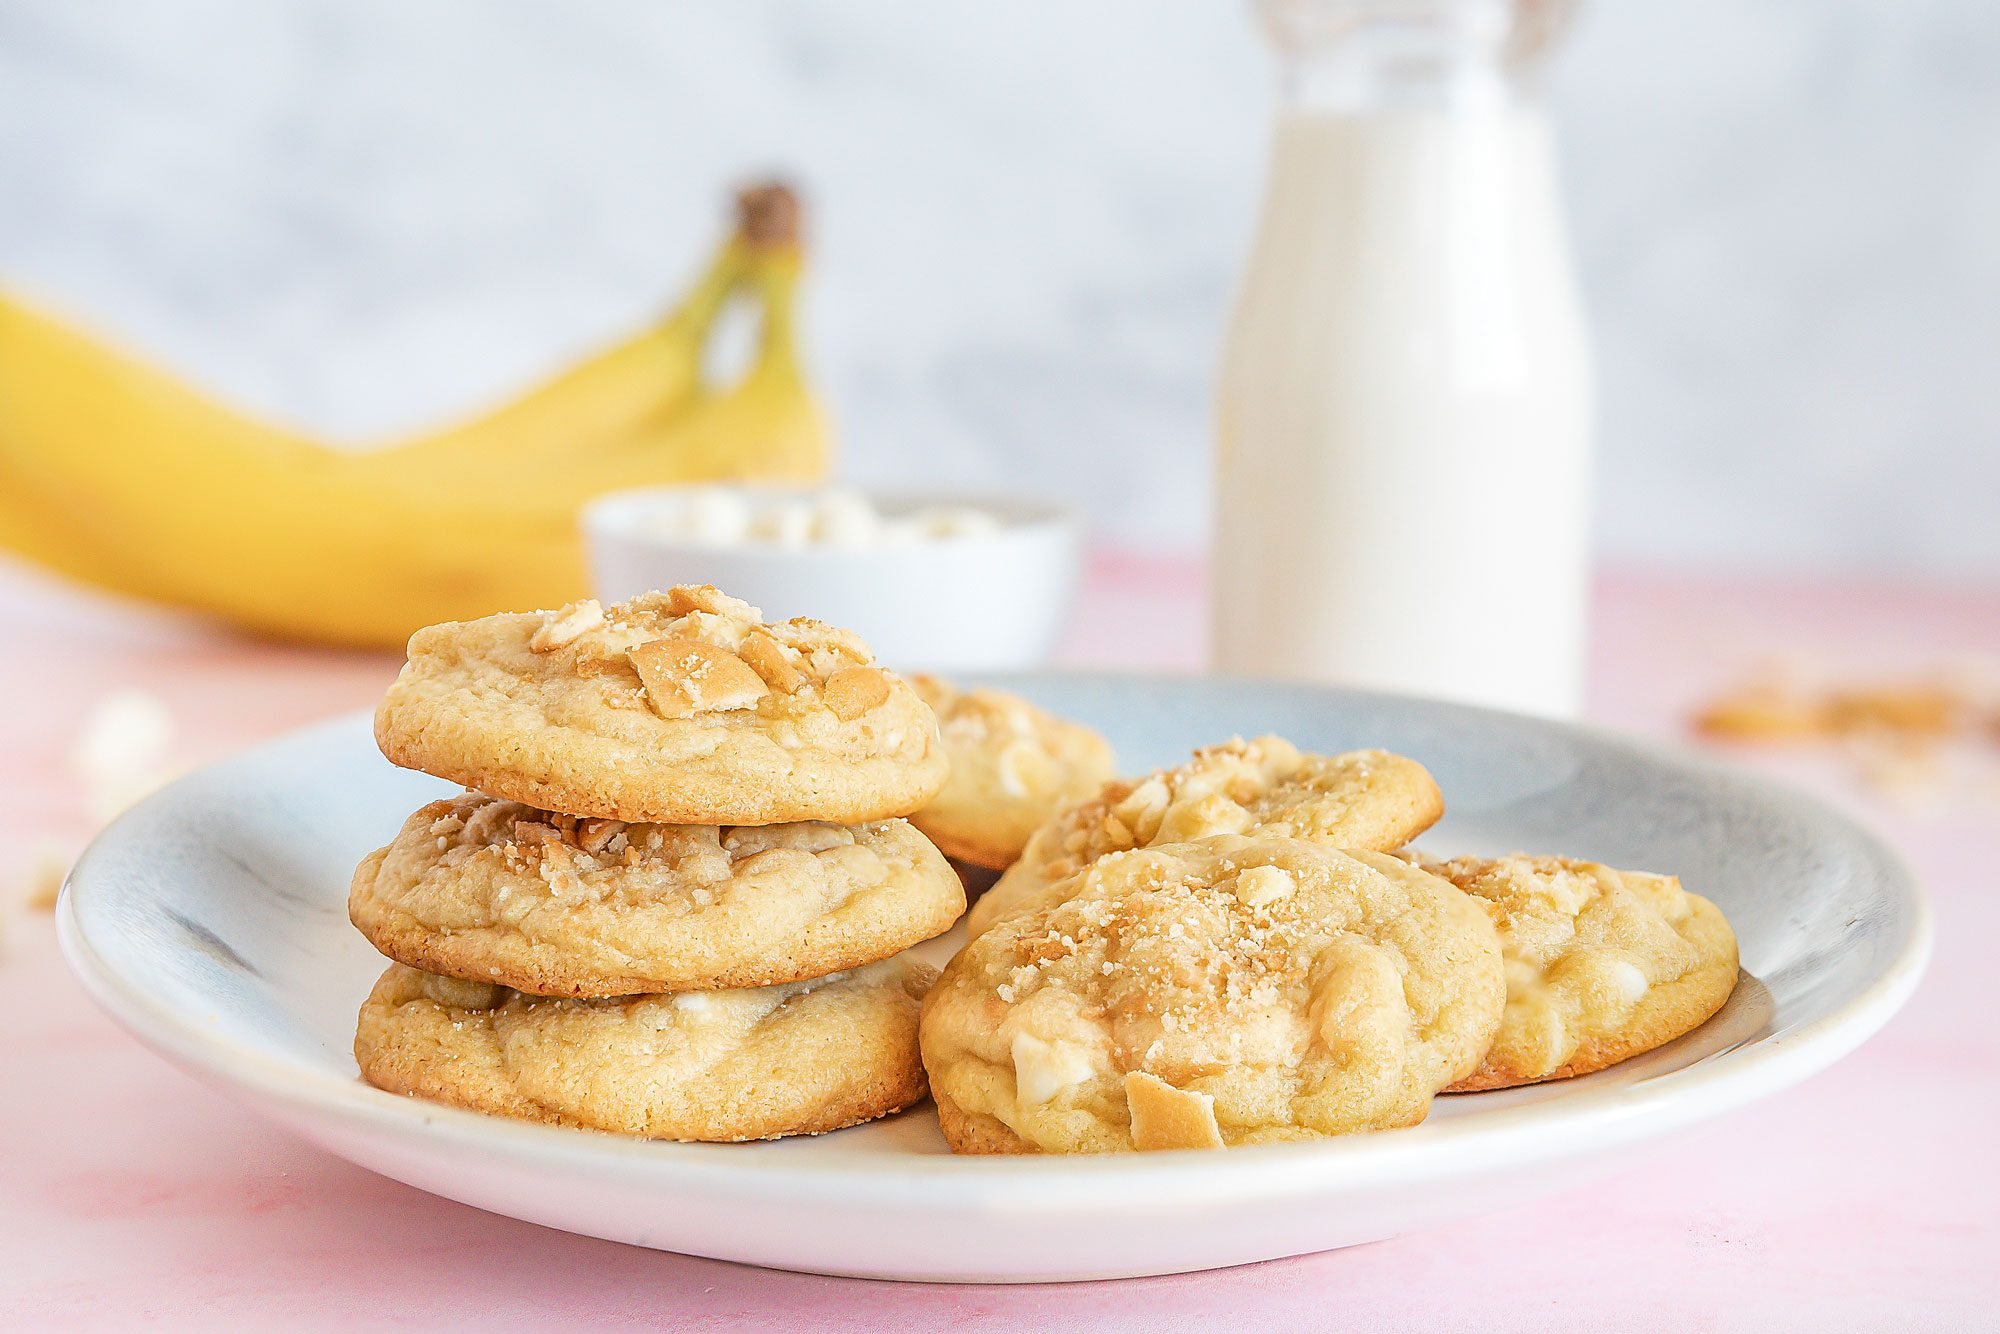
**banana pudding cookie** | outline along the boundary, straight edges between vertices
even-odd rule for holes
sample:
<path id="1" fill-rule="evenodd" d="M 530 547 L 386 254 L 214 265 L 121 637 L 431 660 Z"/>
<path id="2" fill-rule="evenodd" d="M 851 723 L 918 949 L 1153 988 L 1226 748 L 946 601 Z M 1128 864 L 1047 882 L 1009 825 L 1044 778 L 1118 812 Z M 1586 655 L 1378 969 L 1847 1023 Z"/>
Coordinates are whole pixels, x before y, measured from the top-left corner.
<path id="1" fill-rule="evenodd" d="M 1068 877 L 1097 858 L 1115 851 L 1227 834 L 1284 835 L 1342 849 L 1387 850 L 1397 849 L 1435 823 L 1443 813 L 1443 799 L 1430 773 L 1413 760 L 1383 750 L 1358 750 L 1330 756 L 1303 753 L 1284 739 L 1268 736 L 1249 742 L 1238 740 L 1196 751 L 1190 762 L 1142 778 L 1109 783 L 1095 798 L 1063 810 L 1036 831 L 1016 864 L 973 906 L 967 930 L 975 936 L 1033 897 L 1042 887 Z"/>
<path id="2" fill-rule="evenodd" d="M 956 1152 L 1084 1152 L 1225 1146 L 1336 1135 L 1418 1123 L 1438 1090 L 1473 1073 L 1500 1023 L 1506 989 L 1497 934 L 1485 912 L 1448 883 L 1384 853 L 1345 853 L 1289 837 L 1220 837 L 1104 856 L 974 939 L 950 963 L 924 1003 L 921 1046 L 945 1135 Z"/>
<path id="3" fill-rule="evenodd" d="M 910 682 L 937 717 L 950 768 L 944 787 L 931 803 L 909 818 L 950 857 L 985 869 L 1002 870 L 1018 859 L 1032 832 L 1059 809 L 1093 794 L 1113 775 L 1113 750 L 1094 729 L 1052 715 L 1014 694 L 992 689 L 959 690 L 937 677 L 917 675 Z"/>
<path id="4" fill-rule="evenodd" d="M 1705 898 L 1685 892 L 1676 877 L 1615 870 L 1595 863 L 1558 857 L 1459 858 L 1441 862 L 1412 854 L 1413 863 L 1452 882 L 1490 912 L 1505 955 L 1508 995 L 1501 1031 L 1478 1070 L 1454 1085 L 1452 1091 L 1492 1089 L 1589 1073 L 1653 1049 L 1699 1026 L 1724 1006 L 1739 976 L 1736 938 L 1721 912 Z"/>
<path id="5" fill-rule="evenodd" d="M 868 646 L 853 633 L 804 618 L 767 625 L 755 608 L 706 586 L 682 586 L 605 608 L 588 599 L 552 612 L 504 614 L 428 627 L 410 638 L 407 663 L 375 714 L 375 739 L 389 760 L 525 804 L 587 816 L 668 823 L 763 824 L 809 819 L 856 823 L 907 814 L 933 798 L 945 779 L 946 761 L 931 712 L 903 679 L 876 665 Z"/>
<path id="6" fill-rule="evenodd" d="M 848 973 L 764 988 L 588 1000 L 536 997 L 484 983 L 458 981 L 394 964 L 380 979 L 361 1010 L 354 1051 L 364 1079 L 379 1088 L 489 1114 L 658 1139 L 736 1141 L 829 1131 L 889 1114 L 921 1098 L 926 1088 L 916 1041 L 919 1000 L 936 974 L 928 965 L 900 955 Z"/>
<path id="7" fill-rule="evenodd" d="M 417 810 L 391 844 L 369 855 L 355 872 L 349 900 L 350 919 L 382 953 L 409 966 L 540 994 L 582 997 L 765 986 L 808 978 L 878 960 L 948 930 L 964 908 L 962 883 L 936 849 L 904 819 L 848 827 L 818 821 L 759 826 L 633 824 L 553 813 L 470 792 Z"/>

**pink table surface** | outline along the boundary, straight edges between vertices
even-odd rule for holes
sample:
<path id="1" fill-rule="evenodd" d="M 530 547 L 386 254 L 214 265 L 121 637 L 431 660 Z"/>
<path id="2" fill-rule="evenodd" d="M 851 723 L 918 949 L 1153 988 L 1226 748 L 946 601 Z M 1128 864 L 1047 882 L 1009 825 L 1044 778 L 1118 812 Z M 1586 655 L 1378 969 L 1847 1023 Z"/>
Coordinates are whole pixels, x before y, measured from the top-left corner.
<path id="1" fill-rule="evenodd" d="M 2000 801 L 1992 792 L 1931 811 L 1895 809 L 1825 762 L 1745 756 L 1815 787 L 1887 834 L 1913 861 L 1934 899 L 1939 930 L 1933 969 L 1907 1009 L 1858 1054 L 1802 1087 L 1664 1142 L 1593 1185 L 1476 1220 L 1371 1246 L 1213 1273 L 1116 1283 L 1007 1289 L 901 1285 L 780 1273 L 623 1247 L 487 1215 L 377 1177 L 284 1135 L 142 1050 L 89 1004 L 58 959 L 51 922 L 6 891 L 0 973 L 0 1328 L 337 1324 L 639 1324 L 765 1328 L 1145 1327 L 1155 1331 L 1288 1325 L 1484 1329 L 2000 1328 L 2000 1051 L 1991 999 L 2000 912 L 1993 882 Z M 117 686 L 141 686 L 169 700 L 188 734 L 181 759 L 199 763 L 297 724 L 370 703 L 394 670 L 388 657 L 276 647 L 58 589 L 15 568 L 0 570 L 0 869 L 36 836 L 85 834 L 82 801 L 61 762 L 90 703 Z M 1767 653 L 1798 652 L 1849 673 L 1920 668 L 1960 654 L 2000 658 L 2000 591 L 1613 576 L 1600 582 L 1591 716 L 1637 730 L 1672 735 L 1692 704 Z M 1191 563 L 1106 555 L 1094 564 L 1067 663 L 1193 668 L 1201 657 L 1200 569 Z"/>

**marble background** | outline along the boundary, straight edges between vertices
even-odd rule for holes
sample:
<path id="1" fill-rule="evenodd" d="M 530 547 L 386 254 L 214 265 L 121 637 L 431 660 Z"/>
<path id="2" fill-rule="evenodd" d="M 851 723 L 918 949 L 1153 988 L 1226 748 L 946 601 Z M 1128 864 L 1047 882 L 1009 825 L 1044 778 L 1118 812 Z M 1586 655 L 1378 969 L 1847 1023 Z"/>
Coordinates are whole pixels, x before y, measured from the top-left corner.
<path id="1" fill-rule="evenodd" d="M 725 186 L 751 172 L 782 168 L 810 190 L 817 264 L 808 320 L 813 366 L 838 411 L 853 474 L 1068 490 L 1088 499 L 1102 531 L 1122 541 L 1190 548 L 1203 537 L 1207 390 L 1223 313 L 1253 212 L 1270 107 L 1270 64 L 1243 6 L 1228 0 L 1020 0 L 992 7 L 865 0 L 688 5 L 380 0 L 0 0 L 0 281 L 98 325 L 252 409 L 360 444 L 466 411 L 643 320 L 680 287 L 720 226 Z M 1572 207 L 1602 358 L 1601 547 L 1618 558 L 1685 565 L 2000 575 L 2000 7 L 1987 0 L 1601 0 L 1587 15 L 1557 81 Z"/>

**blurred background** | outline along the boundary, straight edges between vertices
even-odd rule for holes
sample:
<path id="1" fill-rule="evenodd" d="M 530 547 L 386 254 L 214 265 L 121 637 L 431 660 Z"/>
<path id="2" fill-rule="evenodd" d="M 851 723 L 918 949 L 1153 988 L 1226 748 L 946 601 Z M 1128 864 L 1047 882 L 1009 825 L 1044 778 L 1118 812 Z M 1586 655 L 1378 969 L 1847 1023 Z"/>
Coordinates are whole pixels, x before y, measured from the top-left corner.
<path id="1" fill-rule="evenodd" d="M 672 6 L 613 0 L 569 5 L 302 0 L 152 3 L 0 1 L 0 282 L 251 412 L 360 446 L 475 411 L 646 321 L 684 289 L 725 224 L 728 187 L 772 168 L 800 182 L 811 210 L 805 349 L 857 480 L 1007 485 L 1078 498 L 1101 537 L 1126 548 L 1198 551 L 1206 525 L 1210 398 L 1223 317 L 1250 238 L 1271 114 L 1272 61 L 1244 6 L 1223 0 L 927 6 L 877 0 Z M 1587 8 L 1555 75 L 1568 195 L 1599 355 L 1598 547 L 1616 562 L 1693 569 L 2000 577 L 2000 400 L 1990 370 L 2000 331 L 2000 9 L 1982 0 L 1687 0 L 1671 5 L 1609 0 Z"/>
<path id="2" fill-rule="evenodd" d="M 780 613 L 804 609 L 864 630 L 893 666 L 926 665 L 893 630 L 1003 666 L 1285 675 L 1278 647 L 1345 681 L 1493 698 L 1715 750 L 1850 809 L 1902 849 L 1938 909 L 1938 956 L 1915 1002 L 1865 1057 L 1793 1101 L 1548 1220 L 1554 1257 L 1601 1256 L 1620 1219 L 1671 1222 L 1681 1263 L 1653 1265 L 1700 1324 L 1826 1309 L 1849 1325 L 1897 1299 L 1905 1325 L 1992 1328 L 1995 1156 L 1971 1109 L 1994 1103 L 1991 1002 L 2000 767 L 2000 5 L 1993 0 L 1585 0 L 1551 67 L 1561 189 L 1591 325 L 1598 405 L 1587 503 L 1578 348 L 1565 265 L 1533 263 L 1546 177 L 1507 134 L 1478 134 L 1467 154 L 1409 152 L 1394 125 L 1348 163 L 1331 137 L 1319 206 L 1288 210 L 1339 262 L 1273 263 L 1262 353 L 1232 359 L 1246 392 L 1217 395 L 1225 322 L 1250 253 L 1279 106 L 1277 60 L 1248 0 L 725 0 L 0 0 L 0 970 L 19 1088 L 10 1143 L 36 1146 L 0 1288 L 50 1294 L 46 1311 L 237 1311 L 242 1301 L 342 1299 L 311 1265 L 356 1266 L 353 1245 L 302 1246 L 302 1199 L 379 1239 L 385 1209 L 268 1147 L 110 1031 L 60 964 L 51 909 L 86 840 L 163 781 L 299 726 L 376 705 L 417 625 L 706 578 Z M 819 478 L 830 421 L 843 482 L 957 492 L 971 536 L 747 552 L 763 587 L 669 531 L 626 532 L 630 569 L 585 568 L 577 513 L 598 492 L 689 477 Z M 436 1238 L 422 1238 L 356 1300 L 402 1291 L 485 1311 L 493 1294 L 574 1310 L 506 1247 L 454 1247 L 457 1287 L 440 1286 Z M 693 338 L 661 317 L 728 286 L 800 321 L 757 350 L 754 321 L 727 322 L 718 365 L 776 368 L 724 393 L 698 393 Z M 1279 428 L 1231 430 L 1217 553 L 1269 556 L 1263 567 L 1208 560 L 1216 402 L 1275 402 Z M 735 189 L 777 174 L 804 199 L 803 262 L 782 191 L 736 216 Z M 1088 527 L 1002 515 L 998 491 L 1075 505 Z M 1435 9 L 1547 18 L 1569 0 L 1454 0 Z M 1528 409 L 1509 419 L 1478 396 L 1513 374 Z M 1633 1268 L 1606 1261 L 1600 1288 L 1631 1310 Z M 1216 611 L 1263 615 L 1262 633 L 1209 635 Z M 1803 956 L 1764 940 L 1746 962 L 1790 969 Z M 1925 1133 L 1859 1140 L 1926 1108 Z M 843 491 L 811 519 L 861 523 Z M 1764 1305 L 1729 1304 L 1731 1277 L 1759 1285 Z M 1390 348 L 1435 375 L 1381 375 Z M 1320 227 L 1350 203 L 1370 226 Z"/>

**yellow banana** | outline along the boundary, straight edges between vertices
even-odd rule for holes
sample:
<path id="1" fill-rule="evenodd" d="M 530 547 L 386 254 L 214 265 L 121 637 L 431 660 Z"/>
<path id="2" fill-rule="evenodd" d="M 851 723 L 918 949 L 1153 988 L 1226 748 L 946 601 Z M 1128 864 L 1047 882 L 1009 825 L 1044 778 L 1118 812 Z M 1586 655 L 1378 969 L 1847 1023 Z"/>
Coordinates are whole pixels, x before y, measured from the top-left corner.
<path id="1" fill-rule="evenodd" d="M 159 373 L 15 304 L 0 301 L 0 544 L 74 578 L 127 594 L 194 607 L 258 631 L 324 642 L 390 646 L 423 624 L 513 607 L 550 606 L 582 594 L 585 581 L 575 511 L 594 494 L 627 486 L 739 477 L 813 480 L 827 468 L 827 426 L 798 369 L 791 310 L 800 264 L 790 195 L 772 190 L 745 195 L 744 223 L 672 317 L 501 410 L 421 440 L 363 453 L 334 451 L 221 408 Z M 717 312 L 739 290 L 761 302 L 765 324 L 757 357 L 742 382 L 722 390 L 701 384 L 701 350 Z"/>
<path id="2" fill-rule="evenodd" d="M 429 467 L 444 471 L 501 457 L 524 458 L 572 450 L 579 441 L 625 435 L 661 415 L 672 415 L 700 390 L 700 366 L 707 335 L 724 305 L 741 285 L 749 255 L 740 239 L 733 239 L 716 256 L 683 305 L 660 324 L 591 357 L 505 407 L 415 441 L 372 449 L 365 456 L 370 462 L 394 469 Z"/>

